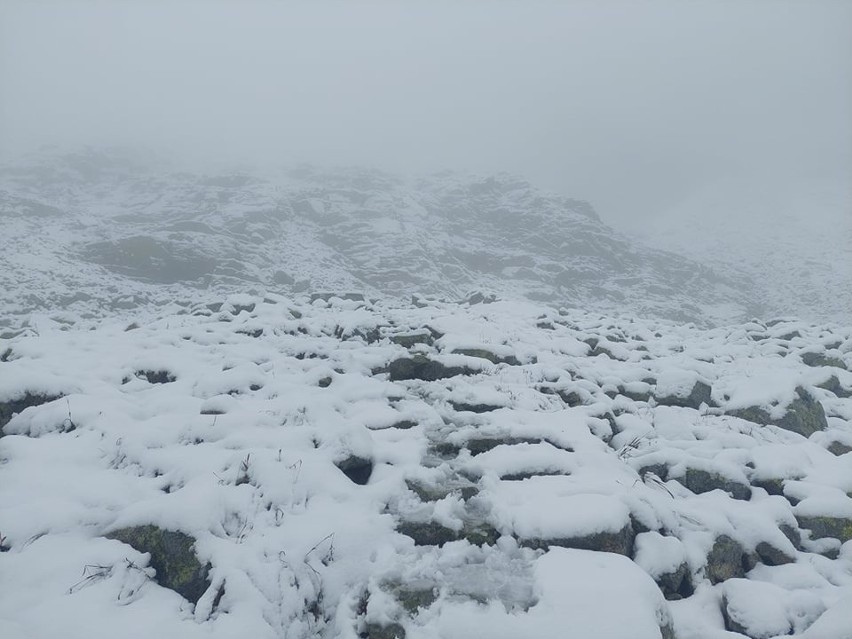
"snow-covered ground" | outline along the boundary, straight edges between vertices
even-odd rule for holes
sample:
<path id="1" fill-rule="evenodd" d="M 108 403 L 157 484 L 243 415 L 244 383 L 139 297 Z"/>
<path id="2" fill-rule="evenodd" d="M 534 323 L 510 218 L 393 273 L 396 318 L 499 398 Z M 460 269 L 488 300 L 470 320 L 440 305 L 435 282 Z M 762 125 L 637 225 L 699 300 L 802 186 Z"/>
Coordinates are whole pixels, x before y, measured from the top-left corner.
<path id="1" fill-rule="evenodd" d="M 852 327 L 788 321 L 750 323 L 709 330 L 657 321 L 612 317 L 521 302 L 473 304 L 268 296 L 186 301 L 159 316 L 139 314 L 137 321 L 39 317 L 0 348 L 0 536 L 0 636 L 23 639 L 145 637 L 537 638 L 565 636 L 636 639 L 793 636 L 814 639 L 852 638 Z"/>

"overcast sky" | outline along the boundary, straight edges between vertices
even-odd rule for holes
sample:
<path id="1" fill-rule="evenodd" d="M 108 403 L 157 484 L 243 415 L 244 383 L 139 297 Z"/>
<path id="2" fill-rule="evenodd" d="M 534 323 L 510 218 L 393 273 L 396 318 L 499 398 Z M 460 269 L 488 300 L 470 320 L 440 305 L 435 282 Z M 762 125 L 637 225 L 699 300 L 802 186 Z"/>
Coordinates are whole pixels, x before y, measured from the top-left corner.
<path id="1" fill-rule="evenodd" d="M 193 157 L 265 163 L 306 161 L 323 164 L 364 164 L 408 173 L 451 168 L 518 173 L 547 188 L 591 200 L 608 220 L 647 215 L 666 208 L 696 189 L 729 177 L 785 186 L 802 177 L 829 178 L 849 187 L 852 169 L 852 1 L 509 2 L 322 2 L 308 3 L 182 2 L 0 2 L 0 148 L 8 155 L 45 143 L 142 145 Z"/>

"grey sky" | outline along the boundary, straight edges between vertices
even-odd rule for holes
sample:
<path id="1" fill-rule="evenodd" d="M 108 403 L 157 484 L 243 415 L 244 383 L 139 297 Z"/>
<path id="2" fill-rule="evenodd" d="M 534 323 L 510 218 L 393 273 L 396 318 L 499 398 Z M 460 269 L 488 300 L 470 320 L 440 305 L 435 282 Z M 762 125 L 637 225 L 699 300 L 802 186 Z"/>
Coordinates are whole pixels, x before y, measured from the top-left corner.
<path id="1" fill-rule="evenodd" d="M 849 184 L 852 170 L 852 2 L 718 1 L 710 2 L 428 2 L 206 3 L 126 2 L 3 3 L 0 10 L 0 143 L 9 155 L 42 143 L 143 145 L 205 160 L 371 165 L 407 173 L 447 168 L 517 172 L 546 187 L 593 201 L 607 218 L 625 218 L 659 211 L 704 184 L 731 176 L 787 185 L 797 177 L 827 177 Z"/>

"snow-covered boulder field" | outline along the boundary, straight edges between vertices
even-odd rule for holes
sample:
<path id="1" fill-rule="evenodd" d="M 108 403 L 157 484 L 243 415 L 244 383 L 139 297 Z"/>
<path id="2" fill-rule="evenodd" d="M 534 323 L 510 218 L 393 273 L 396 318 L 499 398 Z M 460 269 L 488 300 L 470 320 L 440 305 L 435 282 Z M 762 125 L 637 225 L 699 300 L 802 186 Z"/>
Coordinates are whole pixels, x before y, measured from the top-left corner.
<path id="1" fill-rule="evenodd" d="M 848 639 L 852 632 L 852 328 L 779 320 L 712 329 L 546 308 L 530 303 L 371 302 L 356 295 L 293 299 L 242 296 L 187 306 L 168 316 L 88 322 L 42 318 L 0 346 L 0 637 L 18 639 L 108 639 L 137 637 L 419 639 L 593 637 L 608 639 L 772 638 Z"/>

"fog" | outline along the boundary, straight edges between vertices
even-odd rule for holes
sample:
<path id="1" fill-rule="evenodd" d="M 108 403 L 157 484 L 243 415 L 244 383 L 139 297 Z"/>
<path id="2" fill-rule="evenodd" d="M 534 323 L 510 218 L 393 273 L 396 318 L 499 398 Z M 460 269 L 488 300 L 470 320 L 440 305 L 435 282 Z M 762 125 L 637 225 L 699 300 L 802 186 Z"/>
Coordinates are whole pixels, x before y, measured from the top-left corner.
<path id="1" fill-rule="evenodd" d="M 4 3 L 0 17 L 0 144 L 6 157 L 46 144 L 142 146 L 183 158 L 261 164 L 296 162 L 367 165 L 405 173 L 448 169 L 515 172 L 546 188 L 592 201 L 606 220 L 633 221 L 666 210 L 707 184 L 759 183 L 769 190 L 802 179 L 830 180 L 848 190 L 852 168 L 852 8 L 849 2 L 549 2 L 169 3 Z"/>

